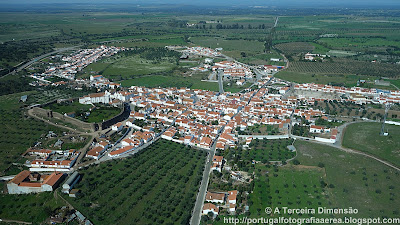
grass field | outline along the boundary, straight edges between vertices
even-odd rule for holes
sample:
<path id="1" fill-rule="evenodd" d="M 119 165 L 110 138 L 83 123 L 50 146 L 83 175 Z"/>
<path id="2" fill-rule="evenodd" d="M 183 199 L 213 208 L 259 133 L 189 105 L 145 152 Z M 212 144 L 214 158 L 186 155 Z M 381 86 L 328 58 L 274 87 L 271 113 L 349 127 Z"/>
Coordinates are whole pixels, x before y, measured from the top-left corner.
<path id="1" fill-rule="evenodd" d="M 350 207 L 357 208 L 359 212 L 357 217 L 398 217 L 399 212 L 397 205 L 400 205 L 399 199 L 394 196 L 400 195 L 400 190 L 396 187 L 400 180 L 400 173 L 374 160 L 358 155 L 349 154 L 328 146 L 301 141 L 296 141 L 295 145 L 298 154 L 296 158 L 300 163 L 300 165 L 309 166 L 317 166 L 322 163 L 326 172 L 326 182 L 335 186 L 329 190 L 332 194 L 330 201 L 333 205 L 323 205 L 323 207 L 331 207 L 346 208 Z"/>
<path id="2" fill-rule="evenodd" d="M 161 140 L 149 147 L 143 152 L 122 160 L 115 160 L 91 167 L 82 171 L 84 177 L 77 187 L 83 191 L 83 197 L 69 200 L 73 205 L 96 224 L 188 224 L 194 204 L 205 162 L 206 152 L 197 150 L 172 142 Z M 117 213 L 108 214 L 110 210 Z"/>
<path id="3" fill-rule="evenodd" d="M 96 123 L 105 121 L 110 119 L 116 116 L 120 113 L 121 113 L 121 109 L 120 108 L 110 107 L 101 107 L 94 109 L 87 118 L 86 120 L 85 118 L 85 122 L 92 123 Z"/>
<path id="4" fill-rule="evenodd" d="M 121 81 L 122 86 L 128 87 L 133 85 L 137 86 L 156 87 L 160 86 L 163 87 L 189 87 L 193 89 L 201 89 L 214 91 L 218 91 L 218 83 L 209 82 L 205 82 L 201 81 L 203 75 L 193 75 L 192 77 L 174 76 L 167 76 L 156 75 L 152 76 L 148 76 Z"/>
<path id="5" fill-rule="evenodd" d="M 33 224 L 41 224 L 49 217 L 51 212 L 56 209 L 64 206 L 64 202 L 59 198 L 55 199 L 52 192 L 45 192 L 38 194 L 34 194 L 12 195 L 0 194 L 0 217 L 3 219 L 8 219 L 29 222 L 33 222 Z"/>
<path id="6" fill-rule="evenodd" d="M 343 140 L 343 145 L 346 147 L 366 152 L 388 161 L 398 166 L 400 165 L 400 126 L 385 124 L 385 132 L 388 131 L 389 135 L 387 136 L 381 136 L 379 135 L 381 128 L 381 123 L 357 123 L 349 125 L 346 129 Z"/>
<path id="7" fill-rule="evenodd" d="M 92 106 L 91 105 L 87 105 L 81 104 L 77 101 L 75 101 L 71 103 L 54 103 L 49 105 L 43 108 L 47 109 L 63 114 L 68 113 L 66 114 L 79 111 L 85 111 L 89 110 Z"/>
<path id="8" fill-rule="evenodd" d="M 398 88 L 400 89 L 400 79 L 396 79 L 398 80 L 390 80 L 390 82 Z"/>
<path id="9" fill-rule="evenodd" d="M 106 77 L 112 79 L 116 80 L 127 79 L 132 78 L 139 75 L 145 75 L 160 72 L 172 71 L 176 66 L 176 62 L 172 59 L 163 59 L 162 61 L 156 62 L 157 61 L 143 59 L 138 56 L 130 56 L 128 57 L 123 57 L 115 58 L 117 57 L 103 59 L 102 61 L 91 64 L 83 70 L 84 73 L 89 74 L 101 74 Z"/>

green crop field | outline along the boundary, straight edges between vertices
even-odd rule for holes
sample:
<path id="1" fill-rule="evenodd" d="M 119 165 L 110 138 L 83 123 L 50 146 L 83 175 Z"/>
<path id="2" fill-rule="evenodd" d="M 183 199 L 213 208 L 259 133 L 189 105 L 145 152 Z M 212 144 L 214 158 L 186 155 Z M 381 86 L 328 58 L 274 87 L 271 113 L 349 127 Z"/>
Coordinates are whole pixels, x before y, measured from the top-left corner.
<path id="1" fill-rule="evenodd" d="M 343 141 L 343 145 L 346 147 L 366 152 L 388 161 L 398 166 L 400 165 L 400 157 L 399 153 L 400 149 L 400 126 L 385 124 L 385 132 L 389 132 L 389 136 L 380 136 L 381 123 L 358 123 L 347 126 L 345 131 Z"/>
<path id="2" fill-rule="evenodd" d="M 353 74 L 375 76 L 382 76 L 393 77 L 397 76 L 400 72 L 400 68 L 398 66 L 390 64 L 386 64 L 356 61 L 354 60 L 337 59 L 332 62 L 298 62 L 300 61 L 291 62 L 289 68 L 287 69 L 288 71 L 304 73 L 334 74 Z"/>
<path id="3" fill-rule="evenodd" d="M 144 151 L 126 159 L 107 162 L 82 170 L 83 178 L 77 187 L 82 190 L 83 195 L 79 198 L 69 200 L 76 208 L 92 220 L 96 224 L 188 224 L 191 216 L 190 210 L 194 205 L 205 162 L 206 152 L 194 149 L 170 141 L 160 140 L 154 144 L 148 147 Z M 116 213 L 107 214 L 111 210 Z"/>
<path id="4" fill-rule="evenodd" d="M 0 217 L 3 219 L 8 219 L 20 221 L 31 222 L 35 224 L 43 224 L 46 219 L 50 216 L 52 211 L 65 205 L 61 198 L 55 199 L 54 194 L 49 192 L 43 192 L 45 193 L 33 194 L 12 195 L 0 194 Z"/>

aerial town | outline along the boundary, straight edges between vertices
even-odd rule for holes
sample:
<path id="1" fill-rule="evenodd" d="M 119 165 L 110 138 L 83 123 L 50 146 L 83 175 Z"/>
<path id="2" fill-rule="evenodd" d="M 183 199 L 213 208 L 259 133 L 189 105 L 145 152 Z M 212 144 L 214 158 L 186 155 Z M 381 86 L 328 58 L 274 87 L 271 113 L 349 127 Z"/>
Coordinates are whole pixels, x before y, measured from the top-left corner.
<path id="1" fill-rule="evenodd" d="M 194 7 L 191 2 L 184 5 L 143 3 L 139 4 L 95 3 L 84 0 L 78 4 L 17 3 L 25 1 L 16 0 L 16 5 L 2 3 L 0 42 L 0 158 L 0 224 L 188 224 L 193 225 L 260 224 L 276 224 L 320 224 L 306 219 L 325 219 L 330 224 L 340 224 L 350 218 L 355 224 L 364 219 L 373 225 L 378 220 L 400 225 L 399 199 L 400 161 L 400 60 L 398 40 L 400 25 L 396 8 L 369 7 L 375 3 L 360 8 L 343 3 L 331 11 L 313 6 L 309 9 L 285 5 L 295 0 L 282 0 L 283 6 L 238 2 L 215 6 L 203 3 Z M 356 209 L 358 213 L 351 218 L 334 210 Z M 314 213 L 322 207 L 325 213 Z"/>
<path id="2" fill-rule="evenodd" d="M 338 101 L 361 105 L 366 104 L 388 104 L 400 103 L 400 91 L 387 91 L 357 87 L 350 88 L 310 83 L 297 84 L 276 78 L 272 75 L 283 66 L 263 65 L 253 68 L 263 75 L 249 88 L 237 93 L 224 92 L 222 89 L 218 92 L 197 89 L 181 88 L 150 88 L 135 86 L 122 89 L 120 84 L 112 82 L 101 75 L 91 75 L 89 79 L 74 78 L 74 73 L 100 58 L 110 56 L 125 49 L 101 46 L 99 48 L 79 50 L 75 55 L 63 57 L 62 61 L 66 63 L 59 66 L 50 66 L 45 73 L 31 75 L 38 81 L 31 85 L 67 85 L 67 83 L 52 82 L 47 79 L 54 76 L 72 80 L 75 84 L 98 88 L 99 92 L 82 96 L 77 100 L 80 104 L 87 105 L 101 104 L 108 105 L 128 104 L 131 109 L 127 118 L 109 126 L 104 133 L 126 131 L 116 142 L 104 137 L 92 142 L 87 152 L 80 152 L 74 149 L 66 150 L 54 150 L 35 148 L 28 149 L 24 154 L 27 159 L 26 164 L 28 168 L 17 175 L 7 184 L 8 194 L 34 193 L 54 190 L 66 179 L 62 192 L 74 197 L 79 190 L 73 188 L 79 179 L 78 169 L 91 164 L 126 157 L 139 152 L 160 138 L 200 149 L 206 150 L 213 154 L 210 171 L 224 171 L 225 161 L 223 157 L 215 155 L 215 151 L 238 147 L 248 147 L 254 138 L 280 139 L 297 138 L 303 139 L 314 138 L 314 141 L 335 144 L 338 133 L 338 128 L 315 125 L 317 119 L 332 121 L 332 116 L 314 107 L 315 102 Z M 232 61 L 221 61 L 213 64 L 212 57 L 223 57 L 215 50 L 199 47 L 182 50 L 185 54 L 207 56 L 205 64 L 213 72 L 218 71 L 218 76 L 222 75 L 223 79 L 234 79 L 242 83 L 255 78 L 252 67 Z M 235 214 L 237 190 L 226 192 L 206 192 L 201 214 L 207 216 L 211 212 L 216 218 L 220 209 L 225 208 L 230 214 Z M 255 125 L 275 126 L 277 132 L 272 135 L 241 135 L 242 132 Z M 301 124 L 303 119 L 311 136 L 302 137 L 292 134 L 292 126 Z M 88 161 L 78 161 L 85 157 Z M 40 174 L 52 172 L 50 175 Z"/>

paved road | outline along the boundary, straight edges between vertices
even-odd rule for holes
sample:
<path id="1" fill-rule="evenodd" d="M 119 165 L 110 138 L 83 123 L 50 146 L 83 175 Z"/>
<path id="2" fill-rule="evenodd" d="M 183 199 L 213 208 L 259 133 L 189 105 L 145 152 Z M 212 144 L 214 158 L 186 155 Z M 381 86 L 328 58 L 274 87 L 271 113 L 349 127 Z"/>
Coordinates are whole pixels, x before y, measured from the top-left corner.
<path id="1" fill-rule="evenodd" d="M 192 215 L 190 223 L 192 225 L 198 225 L 200 224 L 202 208 L 203 208 L 204 200 L 205 199 L 208 186 L 212 160 L 215 154 L 216 140 L 215 142 L 210 150 L 208 154 L 207 161 L 205 165 L 205 168 L 203 172 L 203 176 L 199 190 L 199 192 L 197 196 L 194 208 L 192 212 Z"/>
<path id="2" fill-rule="evenodd" d="M 83 45 L 77 45 L 79 46 L 75 46 L 64 48 L 58 49 L 49 53 L 44 54 L 40 56 L 34 58 L 30 61 L 20 66 L 15 70 L 5 75 L 5 76 L 15 73 L 13 72 L 18 72 L 27 67 L 28 67 L 34 63 L 42 59 L 51 55 L 65 51 L 71 50 L 81 46 Z"/>
<path id="3" fill-rule="evenodd" d="M 190 221 L 190 225 L 199 225 L 201 220 L 201 213 L 203 206 L 204 201 L 205 199 L 208 186 L 212 160 L 215 154 L 216 144 L 218 139 L 220 135 L 224 131 L 225 125 L 224 125 L 218 134 L 209 152 L 209 153 L 203 174 L 203 176 L 200 187 L 199 192 L 196 199 L 195 206 L 192 212 L 192 216 Z M 254 92 L 247 103 L 247 105 L 251 102 L 252 98 L 258 93 L 260 89 L 258 89 L 258 90 Z M 271 78 L 267 83 L 262 86 L 264 87 L 267 85 L 271 82 L 273 78 Z M 238 112 L 232 117 L 234 117 L 240 112 Z"/>
<path id="4" fill-rule="evenodd" d="M 15 220 L 4 219 L 0 219 L 0 222 L 8 223 L 13 224 L 13 223 L 22 224 L 32 224 L 32 222 L 28 222 Z"/>
<path id="5" fill-rule="evenodd" d="M 279 15 L 278 18 L 277 16 L 274 24 L 274 28 L 277 27 L 279 19 Z"/>

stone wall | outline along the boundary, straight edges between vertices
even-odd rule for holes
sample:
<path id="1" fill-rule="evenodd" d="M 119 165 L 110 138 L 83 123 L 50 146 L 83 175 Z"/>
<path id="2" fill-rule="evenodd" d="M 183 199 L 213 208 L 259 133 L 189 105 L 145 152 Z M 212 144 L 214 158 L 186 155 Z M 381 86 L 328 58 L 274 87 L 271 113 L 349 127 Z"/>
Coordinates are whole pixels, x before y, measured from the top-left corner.
<path id="1" fill-rule="evenodd" d="M 76 127 L 80 130 L 87 131 L 91 132 L 96 131 L 96 124 L 91 123 L 87 123 L 71 117 L 49 110 L 37 107 L 33 107 L 35 108 L 32 108 L 32 113 L 37 116 L 41 118 L 49 120 L 54 119 L 55 119 L 71 124 Z M 73 128 L 75 127 L 70 127 Z"/>

